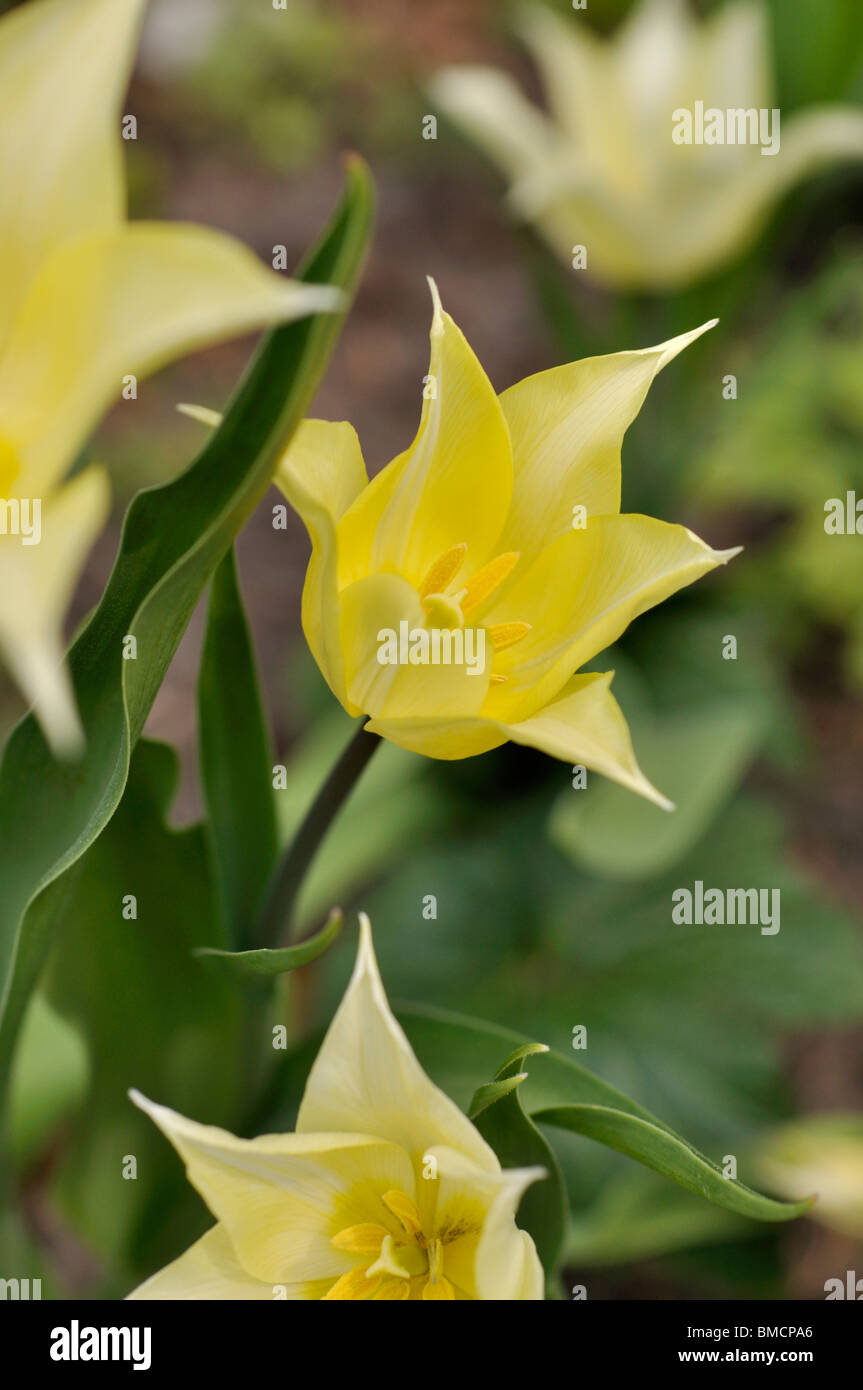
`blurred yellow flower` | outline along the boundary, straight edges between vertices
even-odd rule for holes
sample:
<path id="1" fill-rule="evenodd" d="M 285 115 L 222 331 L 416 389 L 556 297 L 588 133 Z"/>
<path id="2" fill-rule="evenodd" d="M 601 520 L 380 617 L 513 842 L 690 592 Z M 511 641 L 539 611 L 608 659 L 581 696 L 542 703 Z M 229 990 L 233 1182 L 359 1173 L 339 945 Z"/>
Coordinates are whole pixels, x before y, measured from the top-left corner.
<path id="1" fill-rule="evenodd" d="M 125 378 L 153 370 L 181 353 L 261 325 L 336 307 L 335 290 L 293 284 L 263 266 L 247 249 L 225 234 L 191 225 L 125 221 L 120 102 L 127 81 L 144 0 L 35 0 L 0 19 L 0 412 L 0 653 L 31 702 L 54 748 L 69 752 L 81 739 L 73 696 L 61 664 L 63 615 L 86 553 L 106 516 L 109 489 L 102 469 L 90 467 L 63 482 L 102 412 L 120 397 Z"/>
<path id="2" fill-rule="evenodd" d="M 764 1180 L 778 1192 L 793 1200 L 815 1193 L 818 1199 L 811 1212 L 812 1219 L 858 1240 L 863 1240 L 863 1119 L 858 1113 L 828 1112 L 806 1116 L 776 1129 L 763 1140 L 757 1152 L 758 1165 Z"/>
<path id="3" fill-rule="evenodd" d="M 436 102 L 501 168 L 510 182 L 509 203 L 516 217 L 531 222 L 568 263 L 577 247 L 586 247 L 588 271 L 613 287 L 660 290 L 684 286 L 742 253 L 774 204 L 795 183 L 828 160 L 863 157 L 863 112 L 852 107 L 824 106 L 793 115 L 784 125 L 773 106 L 766 14 L 759 0 L 735 0 L 701 22 L 694 19 L 686 0 L 641 0 L 611 41 L 599 38 L 581 13 L 565 20 L 539 4 L 522 8 L 519 29 L 541 72 L 548 100 L 548 116 L 527 100 L 512 77 L 486 66 L 456 66 L 437 73 L 430 90 Z M 683 112 L 691 117 L 693 144 L 677 143 L 687 126 Z M 729 129 L 740 135 L 745 127 L 748 139 L 737 144 L 729 139 Z"/>
<path id="4" fill-rule="evenodd" d="M 456 759 L 482 753 L 510 739 L 595 770 L 664 806 L 669 805 L 638 769 L 625 720 L 609 690 L 611 674 L 573 674 L 616 640 L 635 617 L 738 552 L 714 551 L 689 531 L 645 516 L 620 514 L 620 450 L 624 432 L 635 417 L 657 372 L 711 324 L 653 348 L 587 359 L 533 375 L 497 397 L 479 362 L 432 287 L 434 299 L 430 361 L 419 428 L 412 445 L 369 482 L 356 433 L 350 424 L 305 420 L 277 469 L 276 481 L 306 524 L 313 546 L 303 594 L 303 627 L 311 649 L 334 694 L 350 714 L 372 716 L 368 728 L 397 744 L 435 758 Z M 459 660 L 459 644 L 477 660 Z"/>
<path id="5" fill-rule="evenodd" d="M 516 1210 L 525 1187 L 545 1175 L 542 1168 L 502 1170 L 496 1156 L 461 1110 L 426 1077 L 388 1005 L 377 967 L 368 919 L 361 915 L 361 940 L 353 976 L 311 1071 L 293 1133 L 243 1140 L 215 1127 L 199 1125 L 134 1093 L 133 1097 L 169 1138 L 186 1164 L 189 1177 L 219 1223 L 183 1255 L 129 1295 L 137 1300 L 542 1300 L 544 1277 L 532 1238 L 515 1225 Z"/>

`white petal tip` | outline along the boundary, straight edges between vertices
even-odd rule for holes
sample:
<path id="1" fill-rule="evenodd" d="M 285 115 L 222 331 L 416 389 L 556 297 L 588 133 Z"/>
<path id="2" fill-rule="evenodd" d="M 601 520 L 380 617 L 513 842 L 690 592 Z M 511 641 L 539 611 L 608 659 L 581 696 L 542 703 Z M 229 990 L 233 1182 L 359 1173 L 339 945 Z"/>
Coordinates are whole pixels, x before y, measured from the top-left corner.
<path id="1" fill-rule="evenodd" d="M 436 282 L 433 277 L 427 276 L 427 281 L 431 295 L 433 304 L 433 315 L 432 332 L 441 330 L 443 319 L 443 312 L 441 300 L 438 288 Z"/>
<path id="2" fill-rule="evenodd" d="M 206 407 L 190 403 L 177 403 L 176 408 L 177 412 L 208 427 L 216 428 L 221 424 L 223 417 L 221 413 Z"/>
<path id="3" fill-rule="evenodd" d="M 742 545 L 719 551 L 713 551 L 712 554 L 717 564 L 725 565 L 731 560 L 743 552 L 744 548 Z"/>

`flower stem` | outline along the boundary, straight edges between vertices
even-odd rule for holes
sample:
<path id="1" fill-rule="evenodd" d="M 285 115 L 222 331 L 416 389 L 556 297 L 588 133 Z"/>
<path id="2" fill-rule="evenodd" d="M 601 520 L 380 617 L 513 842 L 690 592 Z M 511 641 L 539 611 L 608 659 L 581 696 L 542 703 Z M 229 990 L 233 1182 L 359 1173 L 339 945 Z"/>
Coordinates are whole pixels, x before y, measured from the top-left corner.
<path id="1" fill-rule="evenodd" d="M 325 836 L 381 741 L 380 735 L 366 732 L 363 720 L 320 789 L 274 875 L 260 921 L 259 939 L 264 946 L 272 947 L 287 943 L 292 935 L 297 898 L 305 876 Z"/>

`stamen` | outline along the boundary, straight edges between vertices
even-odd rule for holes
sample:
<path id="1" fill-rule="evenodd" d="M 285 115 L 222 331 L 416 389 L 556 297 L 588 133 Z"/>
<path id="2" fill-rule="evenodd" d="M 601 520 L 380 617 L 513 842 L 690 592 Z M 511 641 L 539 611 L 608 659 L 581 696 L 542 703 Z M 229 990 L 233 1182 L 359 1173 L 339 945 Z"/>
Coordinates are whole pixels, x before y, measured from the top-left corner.
<path id="1" fill-rule="evenodd" d="M 463 592 L 464 596 L 461 601 L 463 612 L 476 606 L 486 598 L 508 577 L 520 557 L 518 552 L 508 552 L 502 554 L 485 566 L 469 581 Z"/>
<path id="2" fill-rule="evenodd" d="M 423 1301 L 442 1301 L 447 1300 L 454 1301 L 455 1296 L 453 1286 L 444 1276 L 435 1282 L 429 1281 L 423 1286 L 422 1295 Z"/>
<path id="3" fill-rule="evenodd" d="M 515 621 L 492 625 L 486 631 L 495 651 L 498 652 L 514 645 L 523 639 L 532 629 L 531 624 L 525 622 Z"/>
<path id="4" fill-rule="evenodd" d="M 428 1263 L 429 1277 L 432 1283 L 436 1282 L 442 1276 L 443 1266 L 443 1244 L 440 1239 L 434 1238 L 429 1242 L 428 1251 Z"/>
<path id="5" fill-rule="evenodd" d="M 343 1229 L 330 1241 L 334 1248 L 350 1253 L 379 1255 L 384 1240 L 389 1233 L 384 1226 L 373 1223 L 362 1223 Z"/>
<path id="6" fill-rule="evenodd" d="M 444 591 L 463 563 L 468 547 L 466 543 L 459 543 L 436 559 L 427 572 L 419 588 L 419 595 L 422 600 L 432 594 Z"/>
<path id="7" fill-rule="evenodd" d="M 490 685 L 499 685 L 507 682 L 508 678 L 506 675 L 492 673 L 490 677 Z"/>
<path id="8" fill-rule="evenodd" d="M 422 1226 L 419 1214 L 413 1201 L 405 1194 L 397 1190 L 391 1190 L 382 1195 L 382 1201 L 389 1210 L 398 1220 L 406 1232 L 414 1237 L 421 1233 Z"/>

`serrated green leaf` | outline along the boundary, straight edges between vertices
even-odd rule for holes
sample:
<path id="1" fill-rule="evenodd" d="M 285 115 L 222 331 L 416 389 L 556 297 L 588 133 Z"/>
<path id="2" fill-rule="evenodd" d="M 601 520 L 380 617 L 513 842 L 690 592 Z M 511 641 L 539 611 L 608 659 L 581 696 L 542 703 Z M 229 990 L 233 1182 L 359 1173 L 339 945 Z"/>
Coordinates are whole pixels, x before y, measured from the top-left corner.
<path id="1" fill-rule="evenodd" d="M 319 957 L 332 945 L 342 927 L 343 915 L 340 909 L 333 909 L 323 927 L 305 940 L 291 947 L 272 949 L 258 949 L 239 952 L 232 952 L 210 948 L 199 948 L 194 954 L 203 959 L 214 959 L 242 976 L 271 978 L 294 970 L 310 963 Z"/>
<path id="2" fill-rule="evenodd" d="M 208 579 L 265 492 L 279 453 L 306 411 L 340 330 L 340 315 L 328 315 L 291 323 L 268 334 L 221 425 L 192 466 L 172 483 L 140 494 L 129 509 L 115 566 L 102 600 L 73 647 L 68 662 L 88 743 L 84 762 L 59 764 L 51 757 L 32 716 L 25 717 L 10 737 L 0 769 L 0 970 L 0 1088 L 4 1086 L 20 1021 L 51 944 L 65 889 L 63 878 L 107 824 L 123 796 L 132 751 L 174 651 Z M 373 194 L 363 162 L 355 160 L 349 168 L 347 192 L 323 239 L 301 271 L 302 278 L 354 289 L 361 267 L 370 231 Z M 137 639 L 137 660 L 123 660 L 123 638 L 131 634 Z"/>
<path id="3" fill-rule="evenodd" d="M 214 572 L 198 684 L 200 766 L 207 816 L 207 831 L 213 876 L 218 891 L 228 940 L 241 948 L 254 942 L 254 928 L 278 854 L 279 843 L 272 775 L 272 754 L 269 730 L 262 706 L 252 643 L 239 586 L 233 547 Z"/>

